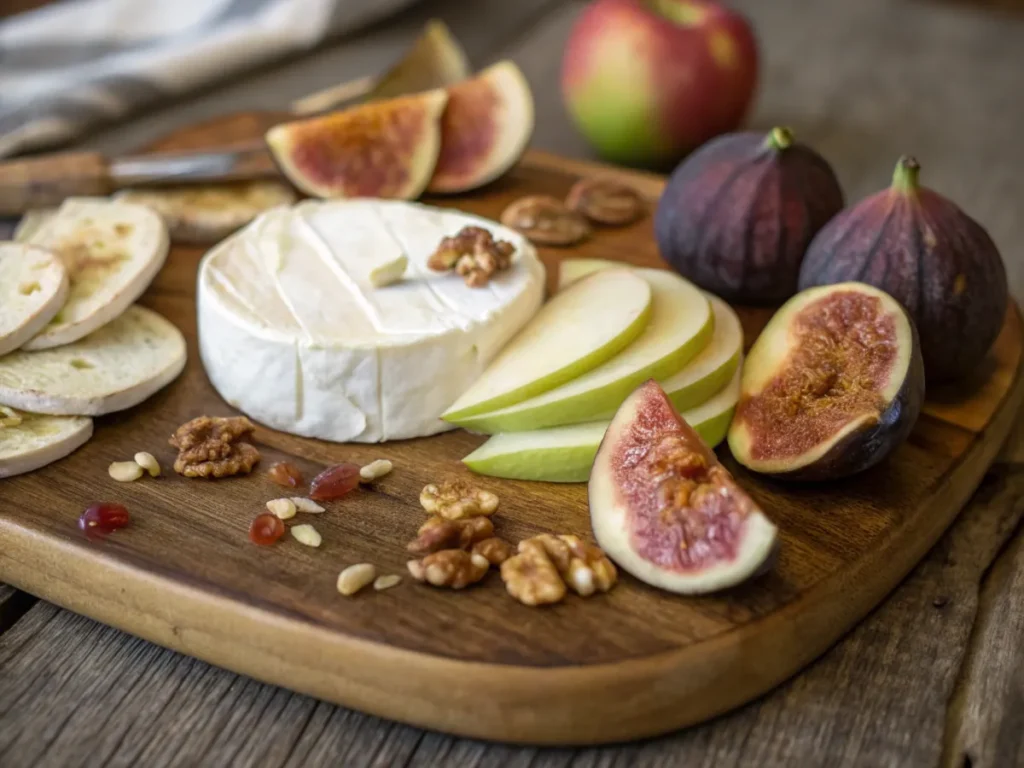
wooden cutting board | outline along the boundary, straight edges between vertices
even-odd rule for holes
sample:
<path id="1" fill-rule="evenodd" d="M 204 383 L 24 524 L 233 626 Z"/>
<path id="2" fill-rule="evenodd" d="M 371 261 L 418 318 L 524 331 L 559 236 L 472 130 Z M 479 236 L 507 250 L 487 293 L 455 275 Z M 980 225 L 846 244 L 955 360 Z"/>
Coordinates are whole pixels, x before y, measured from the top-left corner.
<path id="1" fill-rule="evenodd" d="M 776 570 L 755 582 L 715 597 L 685 598 L 654 590 L 625 575 L 611 593 L 540 609 L 521 606 L 507 595 L 497 574 L 461 593 L 405 582 L 390 591 L 343 598 L 334 590 L 337 573 L 348 564 L 372 561 L 382 573 L 404 573 L 405 546 L 425 517 L 417 498 L 423 484 L 456 477 L 474 478 L 458 461 L 484 440 L 461 431 L 424 439 L 375 446 L 330 444 L 259 429 L 262 468 L 288 457 L 311 476 L 327 463 L 390 458 L 396 469 L 375 488 L 357 490 L 311 521 L 324 536 L 320 549 L 308 549 L 287 536 L 272 548 L 257 548 L 247 541 L 247 525 L 269 499 L 283 495 L 263 474 L 218 481 L 187 480 L 172 474 L 121 486 L 107 477 L 107 465 L 147 449 L 169 470 L 175 453 L 166 440 L 176 427 L 194 416 L 232 414 L 209 385 L 197 355 L 194 291 L 199 249 L 176 248 L 143 302 L 178 324 L 189 340 L 190 361 L 183 376 L 144 405 L 97 421 L 95 438 L 69 458 L 38 472 L 0 482 L 0 580 L 147 639 L 252 677 L 381 716 L 461 735 L 514 742 L 580 744 L 616 741 L 658 734 L 714 716 L 768 691 L 822 653 L 884 597 L 936 541 L 974 490 L 1007 434 L 1022 397 L 1020 314 L 1014 305 L 983 371 L 960 387 L 933 391 L 911 438 L 880 466 L 848 481 L 819 485 L 785 485 L 742 471 L 722 448 L 723 460 L 781 528 L 782 546 Z M 544 531 L 590 535 L 585 487 L 475 478 L 502 498 L 497 531 L 512 541 Z M 563 195 L 579 175 L 613 173 L 656 200 L 662 179 L 532 152 L 505 178 L 474 195 L 433 201 L 495 218 L 508 201 L 531 192 Z M 659 265 L 649 217 L 627 230 L 599 230 L 591 240 L 571 250 L 541 249 L 553 286 L 560 259 L 599 256 L 647 265 Z M 85 505 L 98 500 L 122 501 L 132 511 L 133 525 L 101 541 L 86 541 L 75 525 Z M 161 147 L 209 146 L 250 135 L 263 124 L 261 117 L 243 116 L 181 132 Z M 748 347 L 770 313 L 740 309 Z"/>

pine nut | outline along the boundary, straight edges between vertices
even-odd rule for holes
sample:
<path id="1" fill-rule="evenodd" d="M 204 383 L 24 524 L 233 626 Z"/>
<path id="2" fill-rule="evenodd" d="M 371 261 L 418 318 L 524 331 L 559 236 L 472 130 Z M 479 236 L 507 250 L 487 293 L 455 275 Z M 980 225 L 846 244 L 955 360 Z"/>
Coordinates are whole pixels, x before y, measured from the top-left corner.
<path id="1" fill-rule="evenodd" d="M 131 482 L 140 478 L 143 473 L 143 469 L 139 464 L 134 461 L 126 461 L 122 462 L 114 462 L 109 465 L 108 472 L 111 478 L 119 482 Z"/>
<path id="2" fill-rule="evenodd" d="M 281 520 L 286 520 L 295 516 L 296 512 L 296 504 L 290 499 L 283 498 L 267 501 L 266 506 L 269 511 Z"/>
<path id="3" fill-rule="evenodd" d="M 350 596 L 355 594 L 373 581 L 376 575 L 376 569 L 371 563 L 354 564 L 346 568 L 340 573 L 337 582 L 337 589 L 340 594 Z"/>
<path id="4" fill-rule="evenodd" d="M 309 513 L 323 513 L 326 509 L 311 499 L 302 497 L 292 497 L 290 500 L 294 505 L 298 512 Z"/>
<path id="5" fill-rule="evenodd" d="M 372 482 L 390 473 L 393 469 L 393 465 L 391 461 L 384 459 L 378 459 L 365 466 L 360 469 L 360 477 L 362 482 Z"/>
<path id="6" fill-rule="evenodd" d="M 395 574 L 390 574 L 388 575 L 383 575 L 376 578 L 373 583 L 373 588 L 377 591 L 382 591 L 397 586 L 402 580 L 402 576 Z"/>
<path id="7" fill-rule="evenodd" d="M 312 525 L 306 524 L 290 527 L 290 532 L 295 539 L 306 546 L 315 547 L 319 547 L 322 541 L 322 537 Z"/>
<path id="8" fill-rule="evenodd" d="M 147 472 L 152 477 L 158 477 L 161 473 L 161 468 L 156 458 L 150 452 L 137 452 L 134 457 L 134 461 Z"/>

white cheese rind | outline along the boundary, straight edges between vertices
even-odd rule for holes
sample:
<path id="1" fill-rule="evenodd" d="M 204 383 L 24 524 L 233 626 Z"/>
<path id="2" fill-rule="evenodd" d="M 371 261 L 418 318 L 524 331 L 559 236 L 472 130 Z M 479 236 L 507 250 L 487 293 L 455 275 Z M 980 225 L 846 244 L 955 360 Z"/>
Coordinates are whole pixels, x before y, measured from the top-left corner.
<path id="1" fill-rule="evenodd" d="M 259 422 L 286 432 L 340 442 L 374 442 L 430 435 L 453 428 L 438 417 L 478 378 L 493 356 L 534 315 L 543 300 L 544 270 L 533 247 L 522 236 L 493 222 L 456 211 L 390 200 L 307 201 L 294 207 L 272 209 L 206 254 L 200 268 L 197 295 L 200 354 L 211 382 L 225 400 Z M 516 246 L 513 267 L 482 288 L 469 288 L 458 275 L 433 273 L 425 264 L 441 238 L 469 225 L 483 226 Z M 377 289 L 370 283 L 368 266 L 404 255 L 409 260 L 402 282 Z"/>

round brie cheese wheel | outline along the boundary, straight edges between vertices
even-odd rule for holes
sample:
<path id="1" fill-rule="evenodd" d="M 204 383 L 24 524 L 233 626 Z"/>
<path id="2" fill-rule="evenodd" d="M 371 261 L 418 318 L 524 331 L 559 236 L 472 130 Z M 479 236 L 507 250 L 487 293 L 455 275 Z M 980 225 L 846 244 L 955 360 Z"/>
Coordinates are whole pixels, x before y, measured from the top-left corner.
<path id="1" fill-rule="evenodd" d="M 206 254 L 200 266 L 197 293 L 199 344 L 203 364 L 214 387 L 228 403 L 265 425 L 299 435 L 340 442 L 371 442 L 427 436 L 452 428 L 439 417 L 480 375 L 494 356 L 539 309 L 544 295 L 545 271 L 532 245 L 522 235 L 489 220 L 456 211 L 397 201 L 358 199 L 341 201 L 310 201 L 269 210 Z M 512 268 L 496 273 L 484 287 L 470 288 L 455 272 L 435 273 L 426 264 L 442 239 L 471 224 L 515 245 Z M 407 259 L 402 280 L 377 288 L 372 277 Z"/>

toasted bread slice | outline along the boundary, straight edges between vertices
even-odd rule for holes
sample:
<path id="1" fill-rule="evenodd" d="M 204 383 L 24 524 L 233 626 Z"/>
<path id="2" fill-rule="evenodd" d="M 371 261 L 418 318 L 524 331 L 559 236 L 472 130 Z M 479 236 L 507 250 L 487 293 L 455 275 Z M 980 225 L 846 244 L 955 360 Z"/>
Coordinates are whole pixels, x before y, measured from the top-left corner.
<path id="1" fill-rule="evenodd" d="M 69 293 L 69 278 L 65 265 L 56 255 L 40 248 L 19 243 L 0 243 L 0 356 L 19 348 L 39 333 L 64 305 Z"/>
<path id="2" fill-rule="evenodd" d="M 280 181 L 258 180 L 204 185 L 190 185 L 126 189 L 114 196 L 117 200 L 145 205 L 157 212 L 165 222 L 172 242 L 187 244 L 214 244 L 245 225 L 261 213 L 274 207 L 291 205 L 297 198 L 296 192 Z"/>
<path id="3" fill-rule="evenodd" d="M 167 230 L 159 216 L 148 207 L 98 198 L 71 198 L 64 202 L 53 217 L 47 220 L 29 237 L 28 242 L 55 252 L 64 262 L 69 272 L 70 291 L 66 304 L 40 333 L 24 345 L 25 350 L 41 350 L 72 343 L 100 328 L 120 315 L 143 293 L 163 265 L 168 249 Z"/>
<path id="4" fill-rule="evenodd" d="M 93 433 L 93 421 L 86 417 L 51 416 L 21 412 L 0 405 L 0 479 L 32 471 L 54 462 L 68 455 L 87 441 Z"/>
<path id="5" fill-rule="evenodd" d="M 17 351 L 0 359 L 0 404 L 36 413 L 56 415 L 100 415 L 129 408 L 143 401 L 177 377 L 186 363 L 186 343 L 180 331 L 156 312 L 134 305 L 112 322 L 82 340 L 59 348 L 33 352 Z"/>

